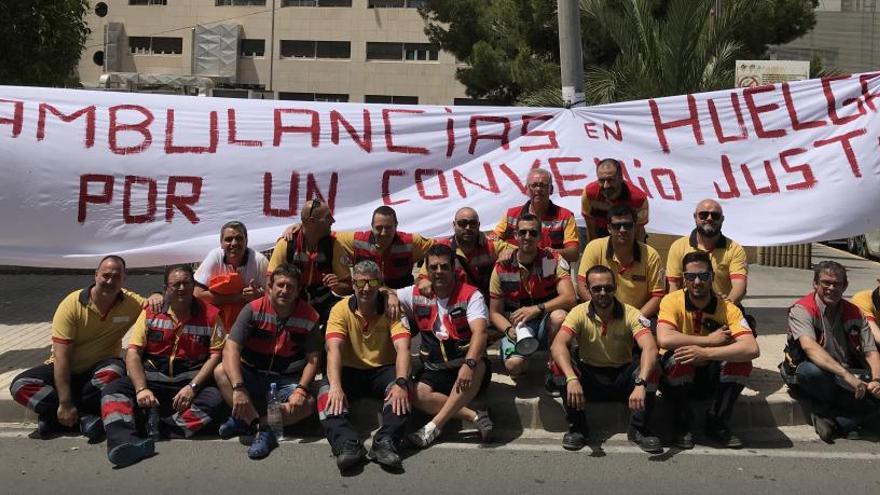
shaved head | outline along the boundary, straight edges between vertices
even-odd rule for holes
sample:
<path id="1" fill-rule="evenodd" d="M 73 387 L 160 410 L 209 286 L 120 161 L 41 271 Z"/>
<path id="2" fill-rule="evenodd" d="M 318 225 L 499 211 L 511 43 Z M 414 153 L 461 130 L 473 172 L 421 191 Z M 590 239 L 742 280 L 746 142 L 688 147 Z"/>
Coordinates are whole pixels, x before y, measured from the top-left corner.
<path id="1" fill-rule="evenodd" d="M 479 219 L 477 212 L 473 208 L 467 207 L 463 207 L 456 211 L 454 219 L 456 221 L 462 218 L 475 219 Z"/>
<path id="2" fill-rule="evenodd" d="M 704 211 L 715 211 L 722 212 L 722 208 L 720 204 L 716 201 L 711 199 L 705 199 L 698 203 L 695 212 Z"/>

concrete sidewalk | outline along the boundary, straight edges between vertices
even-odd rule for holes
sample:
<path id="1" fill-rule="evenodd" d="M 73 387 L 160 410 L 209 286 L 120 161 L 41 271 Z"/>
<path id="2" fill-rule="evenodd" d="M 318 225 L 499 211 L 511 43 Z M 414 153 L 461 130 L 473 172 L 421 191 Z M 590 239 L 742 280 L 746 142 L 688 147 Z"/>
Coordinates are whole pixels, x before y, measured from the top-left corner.
<path id="1" fill-rule="evenodd" d="M 781 360 L 785 337 L 787 307 L 811 289 L 812 271 L 751 265 L 749 280 L 749 295 L 744 302 L 749 311 L 757 317 L 761 355 L 754 363 L 755 367 L 747 389 L 733 419 L 733 426 L 740 428 L 770 427 L 806 424 L 807 420 L 797 403 L 791 399 L 778 376 L 777 366 Z M 12 401 L 8 389 L 12 378 L 24 369 L 40 364 L 49 355 L 51 320 L 56 306 L 67 293 L 90 283 L 90 275 L 24 274 L 0 274 L 0 422 L 33 421 L 33 416 Z M 543 373 L 537 373 L 537 365 L 528 378 L 515 383 L 499 370 L 503 367 L 497 357 L 497 350 L 491 350 L 495 375 L 485 398 L 499 427 L 506 430 L 545 429 L 549 431 L 565 431 L 566 425 L 560 402 L 547 396 L 542 387 Z M 849 270 L 849 288 L 847 295 L 876 285 L 880 272 L 880 263 L 865 260 L 821 244 L 813 244 L 813 263 L 830 258 L 841 263 Z M 625 427 L 629 413 L 622 404 L 596 404 L 589 409 L 590 423 L 615 429 Z M 161 288 L 162 274 L 140 274 L 128 276 L 127 287 L 144 295 Z"/>

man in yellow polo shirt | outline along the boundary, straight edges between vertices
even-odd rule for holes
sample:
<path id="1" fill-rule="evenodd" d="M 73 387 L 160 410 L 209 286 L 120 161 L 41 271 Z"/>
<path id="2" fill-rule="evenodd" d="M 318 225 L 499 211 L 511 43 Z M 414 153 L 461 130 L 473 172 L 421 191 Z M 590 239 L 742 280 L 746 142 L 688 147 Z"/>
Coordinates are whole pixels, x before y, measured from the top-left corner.
<path id="1" fill-rule="evenodd" d="M 125 281 L 125 262 L 120 256 L 110 255 L 102 259 L 95 273 L 94 283 L 89 287 L 71 292 L 59 305 L 54 315 L 52 325 L 52 354 L 45 364 L 25 371 L 13 379 L 10 389 L 13 400 L 38 413 L 38 426 L 31 438 L 50 438 L 62 427 L 72 428 L 78 426 L 81 433 L 93 441 L 99 441 L 105 432 L 100 417 L 101 391 L 107 384 L 125 375 L 121 358 L 122 338 L 137 319 L 142 309 L 148 305 L 158 309 L 162 304 L 161 293 L 146 301 L 139 295 L 123 288 Z"/>
<path id="2" fill-rule="evenodd" d="M 713 270 L 709 253 L 696 251 L 684 255 L 682 262 L 685 288 L 666 295 L 661 302 L 657 328 L 657 340 L 661 349 L 664 378 L 661 388 L 664 398 L 670 400 L 675 410 L 675 446 L 685 449 L 693 448 L 694 441 L 691 429 L 692 415 L 689 398 L 712 396 L 712 402 L 706 414 L 705 433 L 711 440 L 724 447 L 733 448 L 742 447 L 742 441 L 732 434 L 727 424 L 731 416 L 735 402 L 741 393 L 752 368 L 751 361 L 761 354 L 755 337 L 737 306 L 715 294 L 712 289 Z"/>
<path id="3" fill-rule="evenodd" d="M 613 205 L 608 213 L 610 236 L 590 241 L 583 252 L 578 272 L 578 291 L 582 300 L 590 300 L 591 295 L 587 287 L 585 273 L 594 266 L 601 265 L 610 268 L 614 275 L 617 289 L 616 296 L 619 301 L 634 307 L 647 319 L 655 318 L 662 298 L 665 292 L 661 273 L 662 267 L 660 256 L 654 248 L 636 240 L 636 222 L 634 210 L 626 205 Z"/>
<path id="4" fill-rule="evenodd" d="M 401 469 L 401 460 L 397 452 L 411 408 L 409 397 L 411 387 L 410 376 L 410 331 L 399 321 L 393 321 L 384 314 L 385 304 L 379 292 L 382 276 L 378 265 L 369 259 L 355 264 L 353 272 L 354 295 L 340 301 L 333 307 L 326 327 L 327 367 L 326 378 L 319 388 L 318 401 L 318 412 L 324 432 L 337 459 L 337 466 L 342 473 L 362 463 L 366 453 L 359 437 L 348 418 L 348 404 L 359 397 L 373 397 L 383 400 L 382 425 L 374 437 L 369 457 L 385 467 L 396 471 Z"/>
<path id="5" fill-rule="evenodd" d="M 698 204 L 693 216 L 696 226 L 689 236 L 682 237 L 673 242 L 667 255 L 666 276 L 669 286 L 669 292 L 673 292 L 683 287 L 682 280 L 683 267 L 681 261 L 685 254 L 695 251 L 702 251 L 709 254 L 714 274 L 713 288 L 719 296 L 739 306 L 747 291 L 747 259 L 745 251 L 739 244 L 723 235 L 721 231 L 724 219 L 721 205 L 714 200 L 706 199 Z"/>
<path id="6" fill-rule="evenodd" d="M 854 294 L 850 301 L 861 310 L 867 321 L 870 329 L 876 342 L 880 342 L 880 286 L 873 289 L 867 289 Z M 880 279 L 877 279 L 878 283 L 880 283 Z"/>
<path id="7" fill-rule="evenodd" d="M 653 408 L 659 373 L 657 369 L 657 348 L 647 320 L 635 308 L 616 299 L 614 295 L 616 288 L 614 273 L 604 265 L 595 265 L 586 272 L 587 285 L 592 295 L 591 300 L 572 309 L 555 338 L 551 347 L 552 356 L 566 378 L 563 396 L 570 431 L 563 437 L 563 448 L 577 451 L 585 445 L 588 432 L 585 410 L 585 400 L 627 400 L 632 413 L 627 437 L 648 453 L 662 452 L 661 440 L 649 431 L 648 425 Z M 579 360 L 574 364 L 569 350 L 573 341 L 578 342 Z M 633 340 L 642 348 L 641 356 L 634 361 Z"/>

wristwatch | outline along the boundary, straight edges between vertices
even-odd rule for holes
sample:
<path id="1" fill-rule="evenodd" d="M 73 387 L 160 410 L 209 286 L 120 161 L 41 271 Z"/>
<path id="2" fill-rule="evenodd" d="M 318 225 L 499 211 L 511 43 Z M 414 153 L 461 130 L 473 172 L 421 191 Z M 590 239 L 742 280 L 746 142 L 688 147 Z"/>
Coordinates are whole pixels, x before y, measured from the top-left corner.
<path id="1" fill-rule="evenodd" d="M 546 307 L 544 303 L 539 303 L 537 306 L 538 308 L 542 313 L 546 311 Z"/>
<path id="2" fill-rule="evenodd" d="M 244 390 L 245 388 L 245 383 L 243 382 L 234 383 L 232 387 L 233 391 L 240 390 Z"/>
<path id="3" fill-rule="evenodd" d="M 402 388 L 407 389 L 408 389 L 409 383 L 409 379 L 405 377 L 397 377 L 394 383 Z"/>
<path id="4" fill-rule="evenodd" d="M 634 381 L 634 386 L 646 386 L 647 384 L 648 383 L 644 379 L 640 377 L 636 377 Z"/>
<path id="5" fill-rule="evenodd" d="M 192 382 L 189 385 L 193 392 L 197 392 L 199 387 L 198 383 Z M 235 389 L 234 387 L 233 390 Z"/>
<path id="6" fill-rule="evenodd" d="M 464 360 L 464 364 L 470 368 L 471 369 L 475 369 L 477 365 L 477 361 L 471 358 L 468 358 Z"/>

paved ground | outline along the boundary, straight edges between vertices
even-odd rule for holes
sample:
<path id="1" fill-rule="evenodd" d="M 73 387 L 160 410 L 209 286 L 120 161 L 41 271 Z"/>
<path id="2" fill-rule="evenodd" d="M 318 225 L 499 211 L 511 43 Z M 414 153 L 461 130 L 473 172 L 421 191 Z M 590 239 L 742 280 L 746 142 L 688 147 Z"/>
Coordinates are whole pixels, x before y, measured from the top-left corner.
<path id="1" fill-rule="evenodd" d="M 749 295 L 744 303 L 758 319 L 762 355 L 756 361 L 749 387 L 745 392 L 744 407 L 738 409 L 734 421 L 744 427 L 761 427 L 804 423 L 804 417 L 784 390 L 776 370 L 784 343 L 786 308 L 795 300 L 811 289 L 812 271 L 751 265 Z M 0 421 L 19 422 L 28 418 L 22 409 L 12 402 L 8 390 L 9 382 L 21 370 L 39 363 L 49 355 L 50 322 L 57 303 L 70 291 L 90 283 L 89 274 L 42 274 L 0 273 Z M 505 374 L 495 373 L 490 391 L 490 403 L 500 417 L 501 426 L 514 432 L 535 428 L 560 432 L 565 427 L 559 405 L 543 393 L 538 376 L 514 384 Z M 847 294 L 876 285 L 876 278 L 880 277 L 880 264 L 858 258 L 839 250 L 817 244 L 813 246 L 814 263 L 824 259 L 835 259 L 849 268 L 850 287 Z M 127 287 L 144 294 L 161 287 L 161 273 L 129 275 Z M 603 420 L 619 426 L 625 424 L 627 414 L 622 406 L 610 405 L 596 412 Z M 496 361 L 496 372 L 501 364 Z"/>

